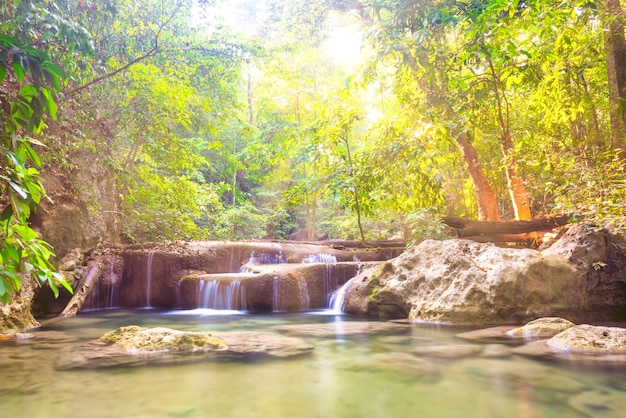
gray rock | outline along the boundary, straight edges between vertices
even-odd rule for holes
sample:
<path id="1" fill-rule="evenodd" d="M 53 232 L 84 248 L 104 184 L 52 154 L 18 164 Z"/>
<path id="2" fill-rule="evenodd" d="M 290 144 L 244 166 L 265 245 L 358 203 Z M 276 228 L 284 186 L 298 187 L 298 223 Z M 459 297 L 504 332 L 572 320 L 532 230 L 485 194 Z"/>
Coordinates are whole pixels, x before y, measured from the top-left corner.
<path id="1" fill-rule="evenodd" d="M 626 304 L 626 269 L 626 244 L 622 245 L 619 237 L 609 236 L 607 232 L 584 226 L 574 227 L 550 248 L 542 252 L 529 249 L 499 248 L 494 245 L 458 239 L 445 241 L 426 240 L 396 258 L 365 272 L 347 288 L 344 309 L 348 313 L 381 318 L 408 318 L 426 321 L 477 324 L 525 322 L 539 317 L 562 316 L 578 322 L 611 318 L 612 314 Z"/>
<path id="2" fill-rule="evenodd" d="M 269 332 L 221 332 L 216 334 L 225 341 L 228 347 L 226 352 L 240 355 L 239 357 L 254 355 L 261 355 L 276 358 L 284 358 L 310 354 L 313 349 L 313 345 L 299 338 L 286 336 Z"/>
<path id="3" fill-rule="evenodd" d="M 71 272 L 75 270 L 84 263 L 84 254 L 80 248 L 74 248 L 63 257 L 58 263 L 58 270 L 63 271 Z"/>
<path id="4" fill-rule="evenodd" d="M 622 371 L 626 370 L 626 353 L 609 353 L 577 352 L 573 352 L 553 347 L 548 344 L 548 340 L 541 340 L 531 342 L 519 347 L 515 348 L 511 351 L 515 354 L 535 359 L 546 361 L 570 364 L 580 367 L 596 370 L 601 370 Z"/>
<path id="5" fill-rule="evenodd" d="M 626 329 L 615 327 L 608 327 L 585 325 L 579 325 L 568 329 L 551 338 L 546 344 L 556 349 L 574 353 L 609 353 L 626 354 Z"/>
<path id="6" fill-rule="evenodd" d="M 507 332 L 507 335 L 514 337 L 535 338 L 550 338 L 571 327 L 575 326 L 575 324 L 565 319 L 557 317 L 546 317 L 534 320 L 521 327 L 513 329 Z"/>

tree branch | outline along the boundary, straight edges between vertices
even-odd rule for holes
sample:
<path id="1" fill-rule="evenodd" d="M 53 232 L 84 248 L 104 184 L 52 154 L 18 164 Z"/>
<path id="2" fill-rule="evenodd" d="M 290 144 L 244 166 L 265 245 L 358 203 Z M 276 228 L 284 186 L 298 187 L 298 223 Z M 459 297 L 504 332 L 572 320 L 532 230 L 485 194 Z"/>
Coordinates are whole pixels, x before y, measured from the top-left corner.
<path id="1" fill-rule="evenodd" d="M 94 79 L 83 85 L 76 88 L 65 94 L 66 98 L 70 98 L 77 93 L 88 88 L 93 85 L 111 77 L 125 70 L 131 66 L 139 62 L 155 55 L 158 51 L 158 44 L 145 54 L 132 60 L 123 66 L 112 72 L 103 75 Z"/>

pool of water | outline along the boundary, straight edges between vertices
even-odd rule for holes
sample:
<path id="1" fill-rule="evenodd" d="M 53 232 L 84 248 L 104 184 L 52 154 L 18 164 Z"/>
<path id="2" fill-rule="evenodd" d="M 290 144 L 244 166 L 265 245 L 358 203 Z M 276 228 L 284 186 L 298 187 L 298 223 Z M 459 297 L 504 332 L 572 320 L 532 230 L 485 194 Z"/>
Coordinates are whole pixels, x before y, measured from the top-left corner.
<path id="1" fill-rule="evenodd" d="M 42 327 L 52 338 L 0 343 L 0 416 L 5 417 L 74 417 L 78 418 L 163 417 L 338 417 L 623 417 L 626 412 L 626 373 L 602 371 L 559 364 L 547 364 L 508 354 L 506 347 L 465 341 L 455 336 L 470 329 L 431 324 L 413 324 L 392 335 L 342 336 L 342 323 L 359 320 L 348 316 L 301 314 L 243 315 L 212 315 L 210 311 L 186 312 L 165 312 L 154 310 L 108 310 L 87 313 Z M 306 337 L 314 346 L 313 354 L 295 359 L 217 363 L 209 362 L 164 366 L 62 371 L 55 369 L 55 361 L 63 352 L 123 325 L 162 326 L 191 331 L 274 330 L 278 325 L 336 323 L 337 334 L 331 337 Z M 440 347 L 453 347 L 460 346 L 458 355 L 436 355 Z M 473 355 L 467 356 L 468 343 L 480 346 Z M 417 366 L 410 361 L 411 357 L 420 359 Z M 429 353 L 429 346 L 438 348 Z"/>

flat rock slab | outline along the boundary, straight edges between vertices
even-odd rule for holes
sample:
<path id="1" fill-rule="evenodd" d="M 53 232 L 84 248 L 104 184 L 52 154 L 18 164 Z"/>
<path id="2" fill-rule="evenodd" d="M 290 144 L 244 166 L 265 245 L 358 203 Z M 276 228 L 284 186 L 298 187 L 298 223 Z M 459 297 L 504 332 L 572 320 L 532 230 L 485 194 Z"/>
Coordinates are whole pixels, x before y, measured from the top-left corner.
<path id="1" fill-rule="evenodd" d="M 525 340 L 524 337 L 518 335 L 514 336 L 507 334 L 513 328 L 510 326 L 498 326 L 457 334 L 456 336 L 463 339 L 474 341 L 516 345 Z"/>
<path id="2" fill-rule="evenodd" d="M 299 338 L 287 336 L 269 332 L 222 332 L 214 334 L 226 342 L 228 349 L 225 351 L 235 357 L 245 357 L 253 355 L 259 355 L 267 357 L 283 358 L 303 355 L 311 353 L 313 349 L 313 345 Z"/>
<path id="3" fill-rule="evenodd" d="M 338 336 L 352 336 L 372 334 L 392 334 L 410 331 L 410 326 L 389 322 L 361 322 L 356 321 L 352 322 L 338 322 L 315 324 L 299 324 L 278 326 L 273 329 L 291 335 L 296 335 L 301 337 L 330 338 Z"/>
<path id="4" fill-rule="evenodd" d="M 164 330 L 176 331 L 172 334 L 185 334 L 184 344 L 164 349 L 162 344 L 169 345 L 169 341 L 158 341 L 155 349 L 145 347 L 145 338 L 141 338 L 138 344 L 123 337 L 124 342 L 120 344 L 110 341 L 118 339 L 119 330 L 106 334 L 101 338 L 73 348 L 60 355 L 55 367 L 60 370 L 124 367 L 177 364 L 204 361 L 225 361 L 253 359 L 277 359 L 310 354 L 313 349 L 312 345 L 298 338 L 267 332 L 189 333 L 161 328 L 154 328 L 155 335 L 168 335 Z"/>

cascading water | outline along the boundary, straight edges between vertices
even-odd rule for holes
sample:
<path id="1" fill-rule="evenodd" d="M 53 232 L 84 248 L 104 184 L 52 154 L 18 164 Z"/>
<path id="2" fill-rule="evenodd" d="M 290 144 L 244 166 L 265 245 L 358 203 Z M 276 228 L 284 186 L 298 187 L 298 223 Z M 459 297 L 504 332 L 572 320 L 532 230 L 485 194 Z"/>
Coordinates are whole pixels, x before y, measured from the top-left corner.
<path id="1" fill-rule="evenodd" d="M 284 299 L 283 295 L 282 288 L 280 281 L 278 277 L 273 277 L 273 311 L 276 312 L 284 311 L 285 309 Z"/>
<path id="2" fill-rule="evenodd" d="M 236 280 L 232 281 L 227 285 L 218 281 L 209 281 L 201 280 L 199 284 L 197 296 L 197 307 L 201 309 L 228 310 L 246 310 L 246 296 L 245 289 L 241 284 L 241 280 Z"/>
<path id="3" fill-rule="evenodd" d="M 152 270 L 152 264 L 154 253 L 156 251 L 151 251 L 148 255 L 147 263 L 146 278 L 147 285 L 146 288 L 146 307 L 150 308 L 151 306 L 151 292 Z"/>
<path id="4" fill-rule="evenodd" d="M 301 262 L 304 263 L 334 263 L 338 262 L 336 256 L 330 254 L 322 253 L 320 254 L 312 255 L 308 255 L 303 258 Z"/>
<path id="5" fill-rule="evenodd" d="M 257 265 L 280 264 L 286 263 L 286 260 L 281 250 L 278 254 L 266 253 L 260 253 L 257 256 L 253 250 L 250 257 L 247 262 L 242 265 L 239 270 L 240 273 L 248 273 L 252 272 L 251 266 Z"/>
<path id="6" fill-rule="evenodd" d="M 302 263 L 325 263 L 326 265 L 324 272 L 324 290 L 326 294 L 326 306 L 331 307 L 331 299 L 339 287 L 338 277 L 333 272 L 335 263 L 337 263 L 337 257 L 331 254 L 322 253 L 320 254 L 306 256 L 302 259 Z"/>
<path id="7" fill-rule="evenodd" d="M 332 314 L 343 314 L 343 305 L 345 298 L 345 294 L 349 284 L 357 277 L 355 276 L 349 280 L 343 285 L 333 293 L 330 299 L 330 310 Z"/>

